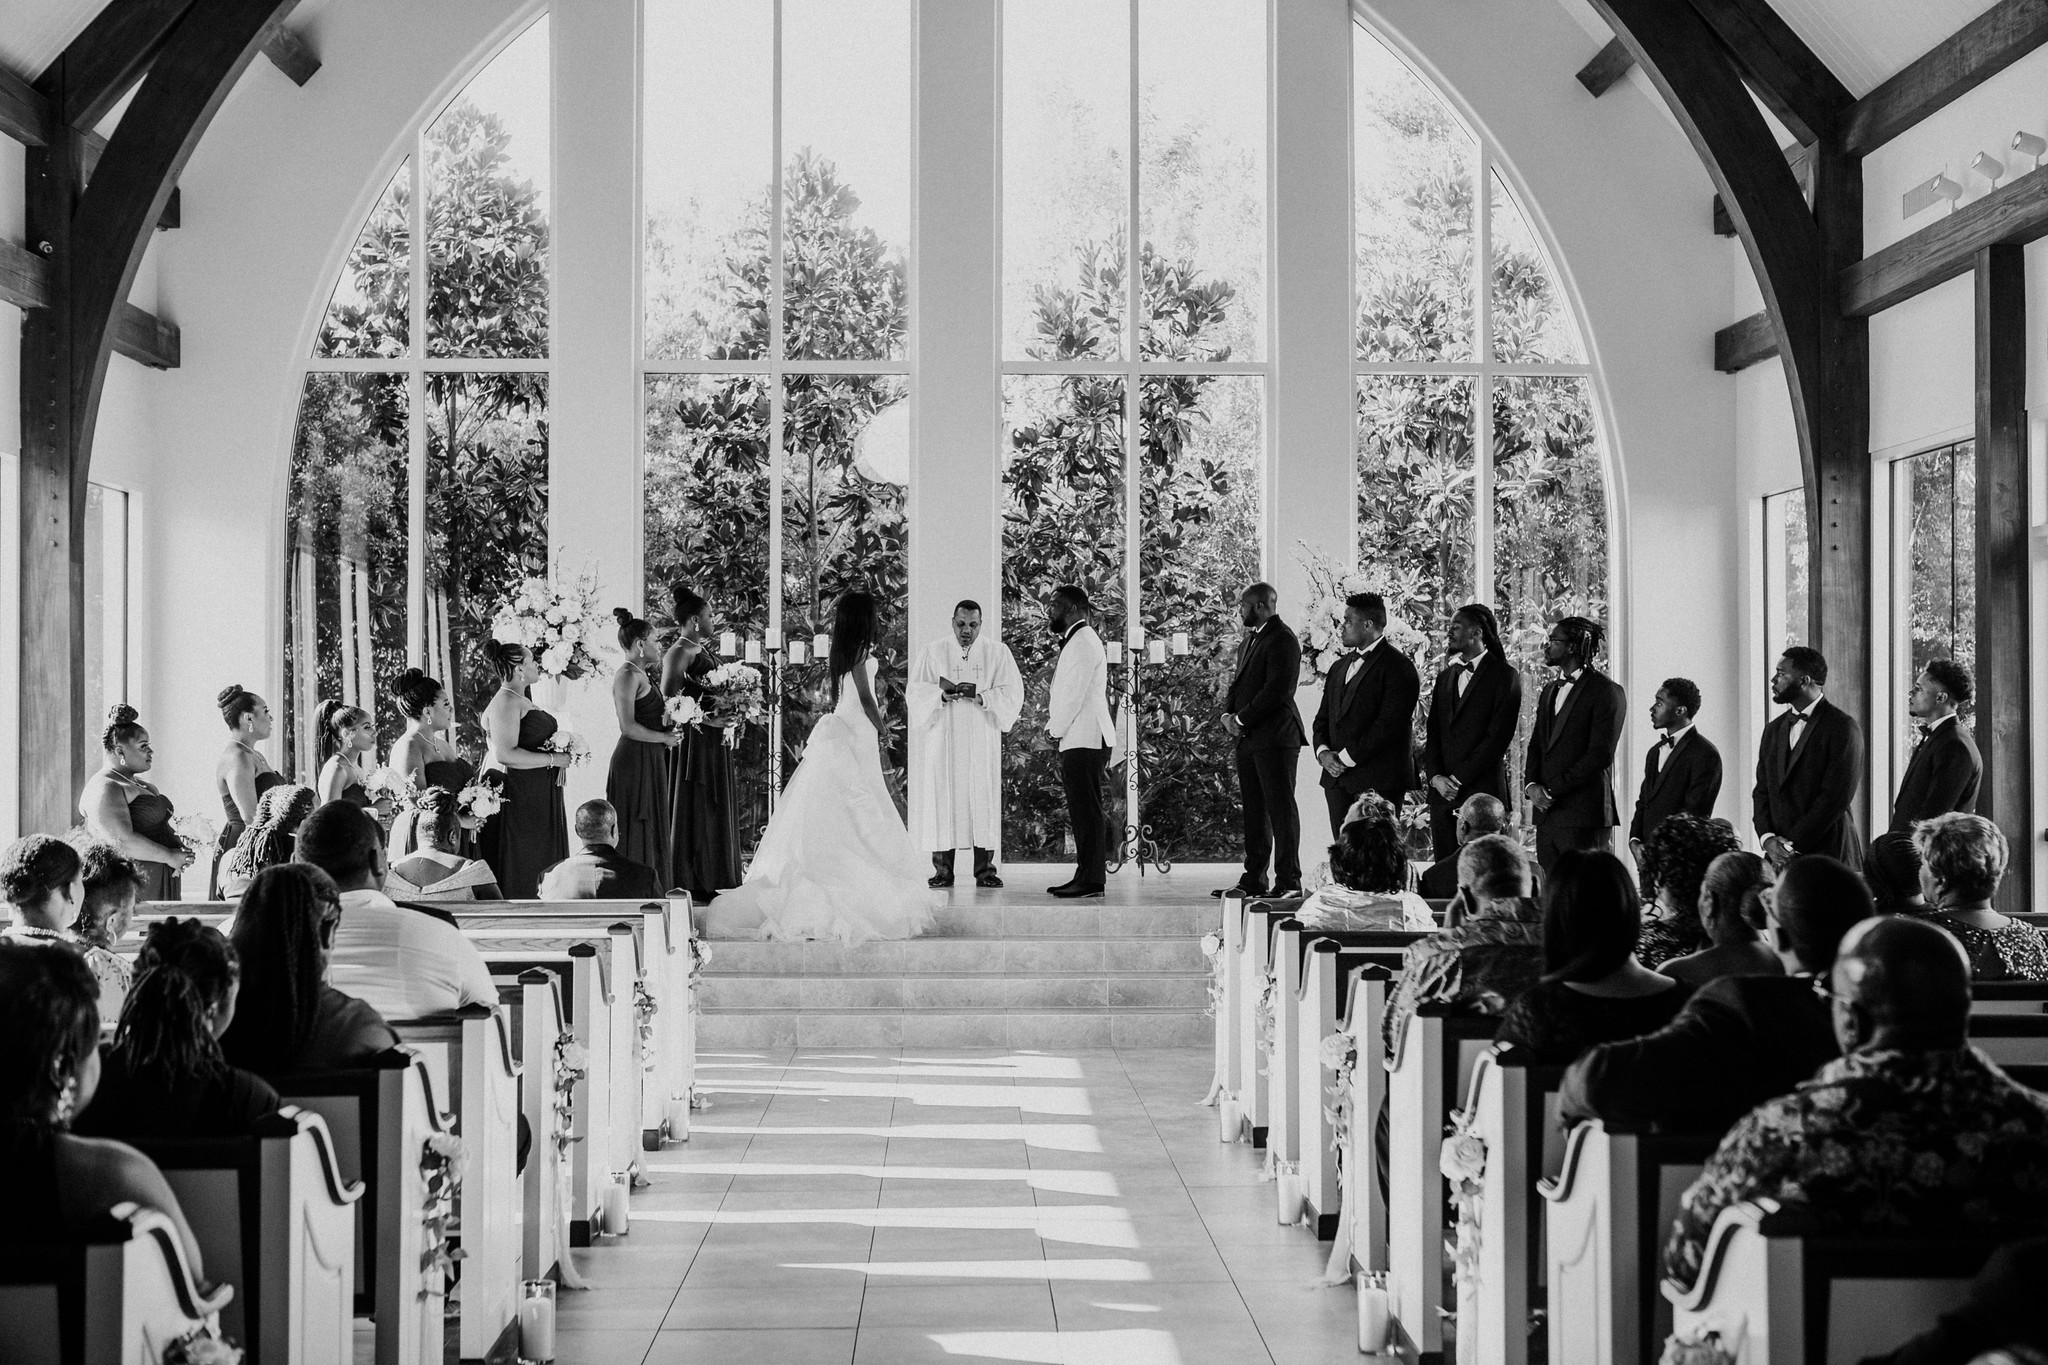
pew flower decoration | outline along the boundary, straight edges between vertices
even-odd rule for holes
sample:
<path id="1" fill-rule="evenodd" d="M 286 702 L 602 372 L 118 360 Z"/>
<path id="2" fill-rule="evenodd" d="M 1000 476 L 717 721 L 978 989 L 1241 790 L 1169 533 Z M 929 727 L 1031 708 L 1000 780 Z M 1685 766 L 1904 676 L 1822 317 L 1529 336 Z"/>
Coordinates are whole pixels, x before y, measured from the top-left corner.
<path id="1" fill-rule="evenodd" d="M 1480 1195 L 1488 1158 L 1487 1142 L 1478 1134 L 1476 1112 L 1455 1109 L 1451 1116 L 1450 1131 L 1440 1149 L 1439 1168 L 1447 1183 L 1456 1213 L 1455 1240 L 1452 1247 L 1453 1265 L 1461 1314 L 1469 1298 L 1476 1304 L 1477 1276 L 1481 1234 L 1480 1217 Z M 1460 1316 L 1461 1323 L 1475 1322 L 1474 1317 Z"/>
<path id="2" fill-rule="evenodd" d="M 159 1357 L 160 1365 L 240 1365 L 244 1357 L 244 1350 L 200 1327 L 191 1333 L 167 1344 Z"/>
<path id="3" fill-rule="evenodd" d="M 1259 1074 L 1271 1074 L 1267 1059 L 1272 1055 L 1276 1044 L 1275 1031 L 1278 1000 L 1278 982 L 1273 976 L 1267 975 L 1254 1009 L 1256 1050 L 1262 1059 L 1259 1064 Z"/>
<path id="4" fill-rule="evenodd" d="M 1321 1039 L 1319 1050 L 1322 1067 L 1335 1073 L 1332 1084 L 1325 1089 L 1332 1101 L 1324 1111 L 1332 1126 L 1331 1146 L 1336 1154 L 1338 1169 L 1342 1172 L 1350 1122 L 1352 1099 L 1352 1077 L 1358 1062 L 1357 1038 L 1347 1032 L 1334 1032 Z"/>
<path id="5" fill-rule="evenodd" d="M 502 643 L 521 645 L 534 655 L 544 676 L 572 681 L 600 670 L 596 652 L 604 638 L 605 619 L 600 611 L 595 574 L 587 573 L 567 578 L 557 565 L 552 575 L 528 577 L 519 583 L 492 616 L 491 638 Z"/>
<path id="6" fill-rule="evenodd" d="M 693 994 L 699 990 L 703 982 L 704 972 L 712 957 L 712 953 L 702 936 L 691 934 L 687 940 L 687 945 L 690 956 L 690 966 L 687 977 L 686 988 Z M 693 997 L 692 1008 L 695 1008 Z"/>
<path id="7" fill-rule="evenodd" d="M 1418 791 L 1407 794 L 1396 818 L 1411 859 L 1434 861 L 1434 847 L 1430 812 L 1425 792 Z"/>
<path id="8" fill-rule="evenodd" d="M 587 1076 L 590 1058 L 588 1049 L 578 1042 L 573 1031 L 563 1030 L 558 1035 L 554 1045 L 555 1058 L 554 1091 L 551 1102 L 556 1121 L 554 1137 L 558 1158 L 566 1159 L 570 1147 L 579 1139 L 574 1134 L 574 1093 L 576 1085 Z"/>
<path id="9" fill-rule="evenodd" d="M 424 1276 L 439 1271 L 444 1286 L 456 1260 L 466 1255 L 451 1242 L 456 1219 L 456 1203 L 467 1158 L 460 1138 L 450 1133 L 434 1133 L 423 1142 L 419 1167 L 425 1189 L 421 1215 L 426 1237 L 421 1256 L 421 1269 Z M 430 1290 L 422 1285 L 422 1298 Z"/>
<path id="10" fill-rule="evenodd" d="M 214 846 L 219 836 L 214 826 L 205 817 L 194 814 L 175 816 L 172 822 L 173 832 L 189 853 L 197 857 L 202 850 Z"/>
<path id="11" fill-rule="evenodd" d="M 1660 1361 L 1660 1365 L 1736 1365 L 1737 1357 L 1723 1345 L 1718 1332 L 1695 1323 L 1672 1334 L 1667 1340 Z"/>
<path id="12" fill-rule="evenodd" d="M 679 694 L 668 699 L 664 707 L 664 720 L 670 730 L 678 730 L 686 726 L 701 726 L 709 719 L 703 707 L 695 698 Z"/>
<path id="13" fill-rule="evenodd" d="M 503 806 L 502 777 L 495 772 L 483 774 L 477 781 L 464 787 L 457 795 L 458 816 L 465 826 L 474 829 L 498 813 Z"/>
<path id="14" fill-rule="evenodd" d="M 1205 1017 L 1215 1017 L 1223 1002 L 1225 962 L 1223 956 L 1223 941 L 1220 934 L 1212 931 L 1203 935 L 1200 941 L 1200 949 L 1209 964 L 1210 976 L 1208 983 L 1208 1005 L 1205 1011 Z"/>
<path id="15" fill-rule="evenodd" d="M 638 1036 L 642 1052 L 643 1069 L 651 1072 L 655 1069 L 657 1062 L 654 1034 L 654 1021 L 658 1006 L 656 999 L 648 989 L 644 981 L 636 980 L 634 984 L 634 1010 Z"/>

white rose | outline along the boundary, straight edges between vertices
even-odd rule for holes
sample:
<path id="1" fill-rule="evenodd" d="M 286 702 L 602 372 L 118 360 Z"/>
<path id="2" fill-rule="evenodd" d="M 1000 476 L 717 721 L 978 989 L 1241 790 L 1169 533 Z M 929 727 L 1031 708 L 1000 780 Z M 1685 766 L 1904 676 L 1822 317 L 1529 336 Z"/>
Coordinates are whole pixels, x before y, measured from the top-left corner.
<path id="1" fill-rule="evenodd" d="M 509 610 L 500 613 L 493 621 L 491 638 L 498 643 L 521 643 L 523 638 L 521 622 L 515 614 Z"/>
<path id="2" fill-rule="evenodd" d="M 1442 1145 L 1440 1157 L 1440 1173 L 1451 1180 L 1477 1180 L 1484 1176 L 1487 1159 L 1487 1149 L 1484 1140 L 1473 1133 L 1463 1131 Z"/>
<path id="3" fill-rule="evenodd" d="M 1373 591 L 1373 586 L 1369 577 L 1361 572 L 1355 572 L 1345 576 L 1342 582 L 1343 593 L 1347 596 Z"/>
<path id="4" fill-rule="evenodd" d="M 542 670 L 551 675 L 560 675 L 570 666 L 574 652 L 559 645 L 551 645 L 541 651 L 540 659 Z"/>

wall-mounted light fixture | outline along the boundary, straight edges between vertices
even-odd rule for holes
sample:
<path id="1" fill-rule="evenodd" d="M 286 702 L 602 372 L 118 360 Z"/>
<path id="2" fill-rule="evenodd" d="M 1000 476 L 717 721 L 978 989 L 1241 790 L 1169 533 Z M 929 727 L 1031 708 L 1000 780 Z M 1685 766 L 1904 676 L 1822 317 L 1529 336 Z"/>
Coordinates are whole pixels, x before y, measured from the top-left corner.
<path id="1" fill-rule="evenodd" d="M 2005 175 L 2006 169 L 2005 163 L 1987 152 L 1979 151 L 1970 163 L 1970 169 L 1988 182 L 1992 188 L 1996 188 L 1997 182 Z"/>
<path id="2" fill-rule="evenodd" d="M 2019 131 L 2014 134 L 2011 144 L 2011 150 L 2018 155 L 2029 157 L 2033 162 L 2033 169 L 2039 170 L 2043 156 L 2048 154 L 2048 139 L 2023 131 Z"/>
<path id="3" fill-rule="evenodd" d="M 1962 187 L 1944 174 L 1938 173 L 1929 180 L 1916 185 L 1902 196 L 1902 217 L 1910 218 L 1944 200 L 1952 206 L 1962 195 Z"/>

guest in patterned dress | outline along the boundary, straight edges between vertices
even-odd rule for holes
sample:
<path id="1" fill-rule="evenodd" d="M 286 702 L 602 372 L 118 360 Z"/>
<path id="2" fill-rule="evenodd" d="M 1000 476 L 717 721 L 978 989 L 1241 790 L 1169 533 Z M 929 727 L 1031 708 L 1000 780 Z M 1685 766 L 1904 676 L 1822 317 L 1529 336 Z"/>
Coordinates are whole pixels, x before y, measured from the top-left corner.
<path id="1" fill-rule="evenodd" d="M 1711 940 L 1700 919 L 1700 892 L 1707 869 L 1722 854 L 1735 851 L 1741 847 L 1732 827 L 1725 821 L 1679 813 L 1662 820 L 1641 845 L 1641 893 L 1651 901 L 1645 909 L 1636 955 L 1643 965 L 1655 970 L 1671 959 L 1699 952 L 1711 946 Z"/>
<path id="2" fill-rule="evenodd" d="M 115 948 L 126 937 L 142 886 L 143 875 L 135 863 L 107 844 L 93 841 L 81 851 L 84 899 L 73 931 L 101 987 L 101 1012 L 106 1027 L 111 1030 L 132 983 L 133 969 Z"/>
<path id="3" fill-rule="evenodd" d="M 1979 1236 L 2048 1224 L 2048 1099 L 2017 1084 L 1967 1043 L 1970 997 L 1968 964 L 1952 938 L 1930 924 L 1904 916 L 1865 920 L 1845 936 L 1831 974 L 1833 1025 L 1845 1053 L 1792 1093 L 1759 1105 L 1732 1129 L 1682 1199 L 1680 1215 L 1664 1250 L 1664 1274 L 1686 1285 L 1695 1282 L 1710 1231 L 1723 1209 L 1760 1196 L 1799 1206 L 1828 1223 L 1882 1235 Z"/>
<path id="4" fill-rule="evenodd" d="M 1459 893 L 1447 911 L 1443 929 L 1405 949 L 1402 968 L 1381 1027 L 1389 1061 L 1398 1060 L 1408 1021 L 1422 1004 L 1450 1004 L 1475 1015 L 1500 1015 L 1542 972 L 1542 921 L 1528 898 L 1532 882 L 1527 855 L 1519 843 L 1503 835 L 1486 835 L 1469 842 L 1459 854 Z"/>
<path id="5" fill-rule="evenodd" d="M 1428 903 L 1408 889 L 1409 869 L 1405 845 L 1390 801 L 1370 790 L 1358 796 L 1329 849 L 1330 883 L 1311 893 L 1294 916 L 1307 927 L 1346 930 L 1435 929 Z"/>
<path id="6" fill-rule="evenodd" d="M 1921 861 L 1920 884 L 1924 901 L 1932 908 L 1921 917 L 1958 938 L 1968 955 L 1974 979 L 1981 981 L 2048 980 L 2048 946 L 2039 930 L 2000 914 L 1991 904 L 2009 860 L 2008 840 L 1995 824 L 1981 816 L 1953 811 L 1918 823 L 1912 841 Z"/>
<path id="7" fill-rule="evenodd" d="M 141 899 L 149 901 L 174 901 L 183 898 L 179 874 L 194 858 L 173 828 L 174 808 L 169 798 L 140 776 L 153 766 L 153 750 L 147 730 L 139 724 L 137 711 L 125 704 L 112 707 L 102 740 L 106 761 L 102 769 L 87 781 L 80 797 L 78 809 L 93 836 L 110 844 L 140 866 L 145 878 Z"/>

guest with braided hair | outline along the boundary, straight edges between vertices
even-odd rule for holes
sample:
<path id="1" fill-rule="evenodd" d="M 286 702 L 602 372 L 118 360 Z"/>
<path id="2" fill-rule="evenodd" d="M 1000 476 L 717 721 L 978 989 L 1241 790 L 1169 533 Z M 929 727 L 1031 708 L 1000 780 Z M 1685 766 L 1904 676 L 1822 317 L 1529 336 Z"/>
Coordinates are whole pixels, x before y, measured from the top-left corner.
<path id="1" fill-rule="evenodd" d="M 1623 688 L 1593 666 L 1605 640 L 1605 628 L 1582 616 L 1568 616 L 1553 625 L 1544 644 L 1544 663 L 1557 674 L 1541 691 L 1528 740 L 1524 790 L 1537 828 L 1537 857 L 1546 874 L 1564 851 L 1576 850 L 1610 851 L 1618 819 L 1611 774 L 1626 706 Z"/>
<path id="2" fill-rule="evenodd" d="M 315 808 L 315 795 L 311 787 L 293 784 L 269 788 L 258 802 L 257 814 L 225 861 L 221 874 L 221 889 L 224 896 L 239 896 L 261 870 L 294 860 L 298 828 Z"/>
<path id="3" fill-rule="evenodd" d="M 356 1067 L 398 1044 L 398 1038 L 375 1009 L 325 983 L 328 952 L 341 919 L 340 893 L 333 880 L 318 868 L 295 862 L 260 871 L 240 901 L 230 939 L 247 973 L 232 1020 L 220 1039 L 225 1060 L 267 1077 L 296 1072 Z"/>
<path id="4" fill-rule="evenodd" d="M 1732 826 L 1724 821 L 1677 813 L 1661 821 L 1642 848 L 1639 870 L 1645 908 L 1637 955 L 1643 966 L 1657 970 L 1667 961 L 1705 949 L 1710 943 L 1699 913 L 1702 885 L 1708 868 L 1719 856 L 1741 848 Z"/>
<path id="5" fill-rule="evenodd" d="M 171 918 L 152 924 L 136 963 L 137 974 L 111 1048 L 105 1053 L 99 1090 L 73 1127 L 80 1133 L 132 1140 L 238 1136 L 279 1107 L 279 1096 L 263 1079 L 228 1064 L 218 1041 L 235 1016 L 240 978 L 239 962 L 231 944 L 216 930 L 198 920 Z"/>

